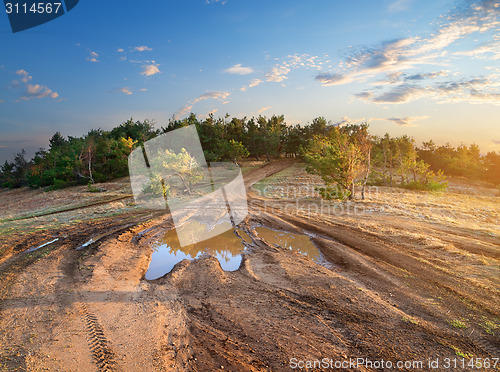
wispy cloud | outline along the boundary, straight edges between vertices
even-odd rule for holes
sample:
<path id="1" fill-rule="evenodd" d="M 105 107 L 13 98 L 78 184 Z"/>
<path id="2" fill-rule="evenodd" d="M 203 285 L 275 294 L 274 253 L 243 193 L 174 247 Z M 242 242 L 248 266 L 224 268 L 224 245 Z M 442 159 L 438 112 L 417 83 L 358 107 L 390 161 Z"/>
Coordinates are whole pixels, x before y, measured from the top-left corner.
<path id="1" fill-rule="evenodd" d="M 59 97 L 58 93 L 48 88 L 47 86 L 38 84 L 31 84 L 32 78 L 27 71 L 23 69 L 16 70 L 16 74 L 20 76 L 20 80 L 14 80 L 11 85 L 14 87 L 24 86 L 24 90 L 21 96 L 18 100 L 23 100 L 27 101 L 36 98 L 40 98 L 49 97 L 55 99 Z"/>
<path id="2" fill-rule="evenodd" d="M 441 70 L 433 72 L 424 71 L 411 74 L 405 72 L 426 65 L 446 65 L 447 49 L 451 44 L 477 33 L 482 34 L 500 28 L 500 6 L 498 0 L 481 0 L 474 3 L 465 1 L 463 6 L 440 18 L 436 32 L 426 37 L 415 36 L 386 41 L 377 46 L 355 48 L 331 71 L 320 71 L 314 78 L 324 86 L 340 85 L 355 82 L 362 82 L 384 73 L 385 78 L 376 80 L 371 84 L 382 90 L 386 85 L 388 90 L 384 92 L 365 91 L 354 95 L 356 97 L 368 101 L 380 103 L 404 103 L 430 95 L 434 97 L 448 95 L 454 91 L 464 93 L 459 97 L 455 95 L 448 98 L 456 100 L 466 97 L 479 102 L 497 102 L 497 92 L 493 92 L 483 85 L 479 91 L 478 85 L 474 88 L 462 81 L 446 82 L 442 85 L 433 85 L 425 86 L 419 85 L 427 80 L 441 78 L 449 75 L 449 71 Z M 465 55 L 495 59 L 500 58 L 500 39 L 497 34 L 495 40 L 469 51 L 453 53 L 454 56 Z M 403 0 L 396 0 L 389 6 L 394 12 L 410 4 Z"/>
<path id="3" fill-rule="evenodd" d="M 243 67 L 242 64 L 237 64 L 225 70 L 225 72 L 232 74 L 242 75 L 246 75 L 250 74 L 254 72 L 252 68 L 248 67 Z"/>
<path id="4" fill-rule="evenodd" d="M 90 51 L 90 55 L 85 59 L 90 62 L 99 62 L 98 60 L 99 54 L 94 51 Z"/>
<path id="5" fill-rule="evenodd" d="M 127 95 L 131 95 L 133 94 L 129 87 L 124 87 L 117 89 L 122 93 Z"/>
<path id="6" fill-rule="evenodd" d="M 321 82 L 323 86 L 329 86 L 340 85 L 353 81 L 353 79 L 351 76 L 338 73 L 320 73 L 322 74 L 318 74 L 315 78 L 317 81 Z"/>
<path id="7" fill-rule="evenodd" d="M 433 79 L 444 76 L 446 76 L 449 74 L 445 71 L 443 70 L 441 71 L 434 72 L 428 73 L 421 73 L 408 76 L 405 76 L 405 80 L 418 80 Z"/>
<path id="8" fill-rule="evenodd" d="M 428 118 L 428 116 L 410 116 L 408 117 L 395 117 L 387 118 L 387 120 L 392 122 L 399 126 L 412 127 L 416 127 L 417 125 L 413 122 L 423 120 Z"/>
<path id="9" fill-rule="evenodd" d="M 408 10 L 412 0 L 394 0 L 388 7 L 388 11 L 391 12 L 399 12 L 403 11 Z"/>
<path id="10" fill-rule="evenodd" d="M 160 65 L 154 62 L 156 61 L 146 61 L 146 64 L 141 68 L 143 68 L 140 74 L 142 75 L 149 76 L 153 76 L 153 75 L 161 73 L 161 72 L 158 67 Z"/>
<path id="11" fill-rule="evenodd" d="M 491 103 L 500 104 L 500 93 L 493 91 L 500 83 L 492 81 L 489 77 L 480 77 L 466 80 L 448 81 L 440 82 L 424 86 L 406 82 L 392 87 L 386 91 L 376 95 L 374 91 L 365 91 L 354 95 L 359 99 L 376 103 L 387 104 L 394 104 L 407 103 L 421 98 L 425 98 L 437 100 L 442 103 L 460 102 L 465 101 L 472 103 Z"/>
<path id="12" fill-rule="evenodd" d="M 454 55 L 459 56 L 468 56 L 477 59 L 489 59 L 496 60 L 500 59 L 500 40 L 497 40 L 481 45 L 473 49 L 467 51 L 463 51 L 455 52 Z"/>
<path id="13" fill-rule="evenodd" d="M 197 103 L 204 100 L 213 99 L 221 101 L 223 104 L 227 103 L 226 99 L 230 96 L 230 92 L 215 91 L 211 91 L 201 95 L 195 99 L 189 102 L 183 107 L 174 114 L 175 118 L 178 118 L 182 116 L 191 111 L 193 106 Z"/>
<path id="14" fill-rule="evenodd" d="M 270 82 L 281 83 L 288 78 L 289 73 L 297 69 L 311 69 L 320 70 L 325 63 L 328 56 L 321 57 L 319 56 L 313 56 L 306 54 L 295 54 L 291 55 L 288 55 L 282 58 L 275 58 L 275 60 L 281 61 L 270 68 L 270 70 L 262 77 L 254 79 L 246 86 L 243 87 L 239 90 L 245 91 L 249 88 L 257 86 L 265 82 Z"/>
<path id="15" fill-rule="evenodd" d="M 264 107 L 258 110 L 258 113 L 261 113 L 270 109 L 271 107 L 272 106 L 268 106 Z"/>
<path id="16" fill-rule="evenodd" d="M 500 140 L 492 140 L 493 143 L 497 145 L 500 145 Z"/>
<path id="17" fill-rule="evenodd" d="M 136 46 L 138 47 L 134 47 L 133 46 L 132 51 L 144 52 L 145 51 L 152 51 L 153 49 L 149 47 L 145 46 Z"/>
<path id="18" fill-rule="evenodd" d="M 343 126 L 347 124 L 353 124 L 365 121 L 365 118 L 352 119 L 347 116 L 343 116 L 340 120 L 335 123 L 334 125 L 339 126 Z"/>

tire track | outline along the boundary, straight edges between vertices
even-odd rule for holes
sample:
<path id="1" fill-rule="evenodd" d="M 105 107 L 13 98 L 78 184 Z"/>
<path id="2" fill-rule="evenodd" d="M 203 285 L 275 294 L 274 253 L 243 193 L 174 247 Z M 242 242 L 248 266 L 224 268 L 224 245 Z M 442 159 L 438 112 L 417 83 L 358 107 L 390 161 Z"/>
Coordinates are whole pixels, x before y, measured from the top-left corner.
<path id="1" fill-rule="evenodd" d="M 81 304 L 81 311 L 85 325 L 85 328 L 87 332 L 87 339 L 91 352 L 98 367 L 98 370 L 102 372 L 111 371 L 117 371 L 118 369 L 115 360 L 115 354 L 111 348 L 102 328 L 99 323 L 97 317 L 93 314 L 89 312 L 85 304 Z"/>

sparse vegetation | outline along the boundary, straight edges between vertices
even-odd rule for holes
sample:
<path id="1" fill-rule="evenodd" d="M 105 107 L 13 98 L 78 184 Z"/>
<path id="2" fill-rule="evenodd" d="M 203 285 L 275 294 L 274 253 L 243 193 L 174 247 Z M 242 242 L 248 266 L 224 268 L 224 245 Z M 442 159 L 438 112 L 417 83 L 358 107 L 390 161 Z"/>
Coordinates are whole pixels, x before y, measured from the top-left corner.
<path id="1" fill-rule="evenodd" d="M 455 320 L 457 319 L 453 320 L 448 321 L 448 322 L 452 327 L 459 328 L 467 328 L 467 325 L 460 320 Z"/>

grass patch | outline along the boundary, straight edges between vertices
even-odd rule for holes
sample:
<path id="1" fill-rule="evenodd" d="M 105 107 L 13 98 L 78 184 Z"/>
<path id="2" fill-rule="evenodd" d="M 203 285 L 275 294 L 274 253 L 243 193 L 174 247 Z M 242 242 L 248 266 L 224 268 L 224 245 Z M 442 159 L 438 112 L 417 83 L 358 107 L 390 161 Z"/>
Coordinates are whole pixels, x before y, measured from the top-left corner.
<path id="1" fill-rule="evenodd" d="M 413 317 L 409 316 L 406 316 L 402 318 L 403 322 L 408 323 L 414 324 L 415 325 L 419 325 L 418 320 Z"/>
<path id="2" fill-rule="evenodd" d="M 455 328 L 467 328 L 467 325 L 461 321 L 459 320 L 452 320 L 448 321 L 448 324 Z"/>
<path id="3" fill-rule="evenodd" d="M 460 357 L 465 359 L 469 359 L 473 358 L 474 355 L 471 353 L 463 352 L 458 348 L 452 345 L 453 346 L 450 346 L 455 352 L 456 355 Z"/>

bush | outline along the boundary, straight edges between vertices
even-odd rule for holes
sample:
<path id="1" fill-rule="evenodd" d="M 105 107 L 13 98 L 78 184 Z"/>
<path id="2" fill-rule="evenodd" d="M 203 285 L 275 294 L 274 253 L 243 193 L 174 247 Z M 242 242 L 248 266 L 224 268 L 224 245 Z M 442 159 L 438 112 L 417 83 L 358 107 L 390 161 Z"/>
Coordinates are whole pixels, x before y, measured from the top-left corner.
<path id="1" fill-rule="evenodd" d="M 52 190 L 56 190 L 61 189 L 65 187 L 69 186 L 69 185 L 66 181 L 58 179 L 54 179 L 53 184 L 54 185 L 51 185 L 49 189 Z"/>

